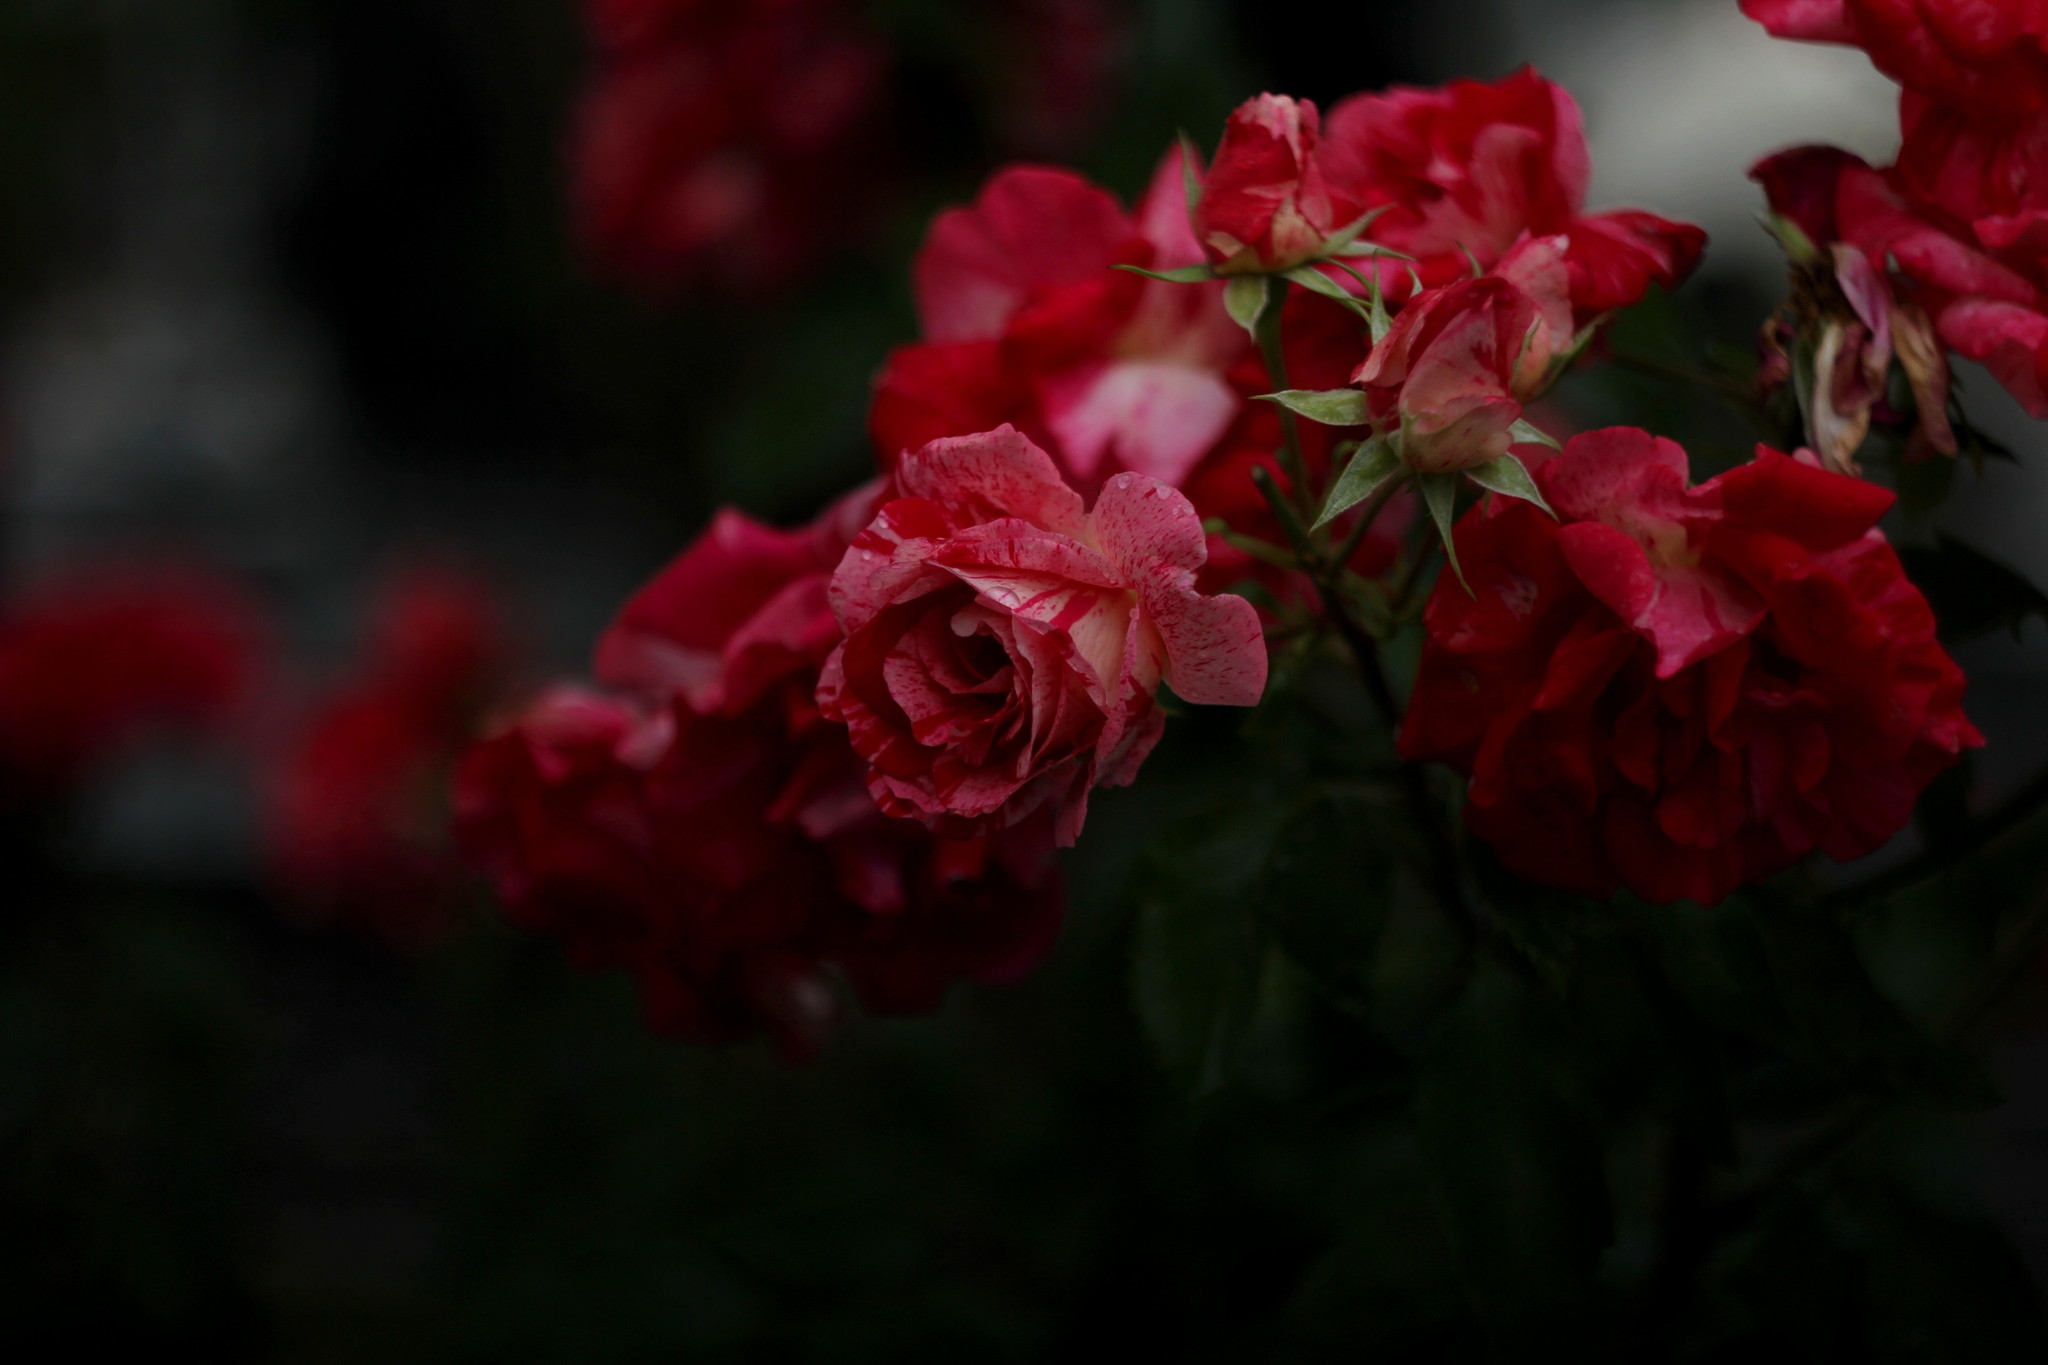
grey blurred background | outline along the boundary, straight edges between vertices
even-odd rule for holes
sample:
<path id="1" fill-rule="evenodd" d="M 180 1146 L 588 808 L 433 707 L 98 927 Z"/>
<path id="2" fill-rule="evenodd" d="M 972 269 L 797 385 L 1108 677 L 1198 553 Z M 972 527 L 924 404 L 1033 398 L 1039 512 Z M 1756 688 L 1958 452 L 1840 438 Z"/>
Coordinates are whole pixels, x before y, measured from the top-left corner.
<path id="1" fill-rule="evenodd" d="M 887 347 L 912 335 L 906 264 L 931 209 L 967 196 L 1004 149 L 949 132 L 963 98 L 946 80 L 915 68 L 903 193 L 880 232 L 797 297 L 749 304 L 640 298 L 584 270 L 565 229 L 563 132 L 586 53 L 570 0 L 0 0 L 0 571 L 14 584 L 112 550 L 172 546 L 226 565 L 262 587 L 307 686 L 345 667 L 368 588 L 390 557 L 427 550 L 469 563 L 498 584 L 535 647 L 532 675 L 577 671 L 607 615 L 723 501 L 793 519 L 863 475 L 865 384 Z M 1447 0 L 1288 7 L 1217 0 L 1133 0 L 1117 104 L 1079 162 L 1128 194 L 1177 125 L 1207 137 L 1233 103 L 1263 87 L 1329 100 L 1369 85 L 1500 75 L 1531 60 L 1580 98 L 1593 150 L 1595 205 L 1638 205 L 1709 228 L 1711 253 L 1686 295 L 1737 344 L 1778 299 L 1784 274 L 1744 168 L 1791 142 L 1834 141 L 1882 161 L 1896 142 L 1896 92 L 1857 52 L 1776 44 L 1725 0 Z M 266 938 L 248 978 L 275 1025 L 261 1051 L 263 1281 L 315 1322 L 404 1319 L 421 1274 L 447 1252 L 446 1038 L 423 986 L 371 949 Z M 253 799 L 244 773 L 218 755 L 175 750 L 145 754 L 91 794 L 76 853 L 83 863 L 139 882 L 213 884 L 253 880 Z M 2002 1043 L 2010 1103 L 1972 1128 L 1976 1159 L 1950 1174 L 1957 1198 L 1998 1216 L 2048 1285 L 2048 1026 Z M 1986 376 L 1963 374 L 1971 414 L 2024 460 L 1964 474 L 1941 521 L 2047 583 L 2048 442 Z M 2038 702 L 2048 660 L 2036 626 L 2024 643 L 1988 639 L 1968 651 L 1973 713 L 1993 740 L 1978 768 L 1981 798 L 2014 786 L 2048 747 Z"/>

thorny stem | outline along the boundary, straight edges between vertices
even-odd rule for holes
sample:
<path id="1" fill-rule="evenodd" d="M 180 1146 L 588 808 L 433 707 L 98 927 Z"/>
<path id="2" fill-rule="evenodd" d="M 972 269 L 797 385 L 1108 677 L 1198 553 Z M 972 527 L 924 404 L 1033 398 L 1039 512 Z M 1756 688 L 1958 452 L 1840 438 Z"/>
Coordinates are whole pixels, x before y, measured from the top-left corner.
<path id="1" fill-rule="evenodd" d="M 1331 560 L 1331 572 L 1340 573 L 1356 553 L 1368 533 L 1373 522 L 1401 485 L 1401 480 L 1391 480 L 1369 498 L 1361 510 L 1355 525 Z"/>
<path id="2" fill-rule="evenodd" d="M 1423 575 L 1434 561 L 1441 546 L 1441 540 L 1435 537 L 1429 537 L 1425 541 L 1422 549 L 1406 568 L 1390 600 L 1391 610 L 1397 619 L 1404 616 L 1412 605 L 1412 599 Z"/>
<path id="3" fill-rule="evenodd" d="M 1302 563 L 1315 581 L 1326 616 L 1354 656 L 1358 672 L 1392 736 L 1399 731 L 1403 712 L 1386 677 L 1377 641 L 1353 618 L 1337 584 L 1349 555 L 1331 561 L 1316 555 L 1311 547 L 1303 546 Z M 1428 857 L 1437 891 L 1454 922 L 1473 936 L 1483 931 L 1483 920 L 1466 895 L 1455 848 L 1437 817 L 1421 766 L 1397 760 L 1396 769 L 1403 792 L 1428 845 Z M 1367 502 L 1349 541 L 1353 550 L 1391 496 L 1390 487 Z M 1279 491 L 1269 477 L 1257 481 L 1278 514 Z"/>
<path id="4" fill-rule="evenodd" d="M 1282 334 L 1282 315 L 1290 283 L 1275 276 L 1269 280 L 1266 306 L 1257 323 L 1257 337 L 1270 382 L 1276 392 L 1290 388 L 1284 353 Z M 1305 519 L 1312 519 L 1316 501 L 1308 483 L 1306 462 L 1296 413 L 1278 404 L 1282 441 L 1278 457 L 1292 487 L 1294 501 Z"/>

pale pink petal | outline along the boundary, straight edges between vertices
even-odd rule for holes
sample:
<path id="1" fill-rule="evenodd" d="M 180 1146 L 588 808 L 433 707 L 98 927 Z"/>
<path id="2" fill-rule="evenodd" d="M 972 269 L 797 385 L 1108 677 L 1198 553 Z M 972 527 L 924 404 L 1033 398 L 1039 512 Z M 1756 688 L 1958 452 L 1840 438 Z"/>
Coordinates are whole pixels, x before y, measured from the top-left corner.
<path id="1" fill-rule="evenodd" d="M 1685 450 L 1675 442 L 1632 428 L 1609 428 L 1573 437 L 1562 455 L 1544 464 L 1540 481 L 1547 500 L 1564 520 L 1598 520 L 1612 525 L 1678 523 L 1701 513 L 1686 496 L 1689 467 Z"/>
<path id="2" fill-rule="evenodd" d="M 832 577 L 827 597 L 840 626 L 849 633 L 861 629 L 886 607 L 919 594 L 944 580 L 943 571 L 928 568 L 925 561 L 943 542 L 936 538 L 948 529 L 943 511 L 926 500 L 905 498 L 889 502 L 846 551 Z"/>
<path id="3" fill-rule="evenodd" d="M 1003 518 L 964 529 L 933 553 L 934 561 L 949 568 L 980 566 L 999 571 L 1012 570 L 1031 575 L 1049 575 L 1101 587 L 1117 587 L 1123 582 L 1115 565 L 1101 551 L 1068 535 L 1046 530 L 1020 518 Z"/>
<path id="4" fill-rule="evenodd" d="M 1764 604 L 1742 585 L 1688 564 L 1653 564 L 1640 542 L 1622 531 L 1598 522 L 1578 522 L 1560 528 L 1558 541 L 1575 575 L 1591 592 L 1657 646 L 1657 676 L 1667 678 L 1755 630 L 1765 614 Z"/>
<path id="5" fill-rule="evenodd" d="M 1185 496 L 1155 478 L 1130 473 L 1117 475 L 1107 482 L 1090 517 L 1094 539 L 1126 582 L 1134 582 L 1136 570 L 1153 559 L 1184 570 L 1200 569 L 1207 561 L 1207 543 L 1200 516 Z"/>
<path id="6" fill-rule="evenodd" d="M 1193 368 L 1173 363 L 1126 361 L 1083 366 L 1048 378 L 1041 384 L 1041 405 L 1047 425 L 1059 442 L 1069 468 L 1079 479 L 1093 479 L 1107 460 L 1124 469 L 1144 473 L 1178 487 L 1229 428 L 1239 410 L 1239 398 L 1219 370 Z"/>
<path id="7" fill-rule="evenodd" d="M 1253 706 L 1261 700 L 1267 679 L 1268 659 L 1257 609 L 1246 599 L 1232 595 L 1204 596 L 1195 590 L 1191 573 L 1154 561 L 1137 575 L 1136 585 L 1145 614 L 1158 633 L 1166 653 L 1165 681 L 1187 702 L 1202 705 Z"/>
<path id="8" fill-rule="evenodd" d="M 1086 522 L 1083 500 L 1063 479 L 1052 458 L 1007 423 L 991 432 L 938 440 L 901 458 L 896 470 L 899 487 L 910 496 L 924 498 L 951 511 L 963 526 L 1017 517 L 1050 531 L 1080 539 Z"/>
<path id="9" fill-rule="evenodd" d="M 1570 270 L 1565 259 L 1571 240 L 1563 235 L 1523 240 L 1511 249 L 1491 272 L 1512 282 L 1535 306 L 1536 326 L 1517 365 L 1517 394 L 1525 396 L 1535 393 L 1537 385 L 1548 376 L 1553 359 L 1570 349 L 1575 337 Z"/>
<path id="10" fill-rule="evenodd" d="M 1166 656 L 1165 677 L 1179 695 L 1196 704 L 1254 706 L 1263 693 L 1268 661 L 1257 611 L 1247 600 L 1231 596 L 1205 597 L 1195 589 L 1193 571 L 1206 563 L 1206 538 L 1198 516 L 1183 495 L 1146 476 L 1125 473 L 1109 481 L 1092 515 L 1098 542 L 1137 592 L 1145 618 L 1157 632 Z"/>

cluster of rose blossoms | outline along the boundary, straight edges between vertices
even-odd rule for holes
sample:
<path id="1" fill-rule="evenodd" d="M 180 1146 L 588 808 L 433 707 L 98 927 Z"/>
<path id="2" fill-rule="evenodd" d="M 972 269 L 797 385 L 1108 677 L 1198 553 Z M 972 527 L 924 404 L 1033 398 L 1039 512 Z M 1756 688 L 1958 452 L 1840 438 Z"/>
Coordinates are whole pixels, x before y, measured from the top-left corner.
<path id="1" fill-rule="evenodd" d="M 469 877 L 447 838 L 447 772 L 484 713 L 505 698 L 513 649 L 497 601 L 484 583 L 446 567 L 414 567 L 384 587 L 355 677 L 333 693 L 303 698 L 276 654 L 276 631 L 261 604 L 232 579 L 179 558 L 104 558 L 39 579 L 0 602 L 0 820 L 34 819 L 53 813 L 158 738 L 173 736 L 217 756 L 242 759 L 265 794 L 260 846 L 266 882 L 304 918 L 363 931 L 397 947 L 420 948 L 450 926 Z"/>
<path id="2" fill-rule="evenodd" d="M 878 377 L 871 420 L 880 476 L 799 531 L 772 530 L 729 511 L 627 605 L 599 643 L 595 689 L 558 687 L 473 749 L 457 774 L 457 836 L 519 922 L 564 938 L 577 960 L 636 971 L 657 1027 L 708 1040 L 768 1031 L 801 1054 L 840 1012 L 835 978 L 876 1013 L 929 1010 L 952 979 L 1013 977 L 1046 952 L 1061 917 L 1050 851 L 1079 837 L 1091 788 L 1130 783 L 1164 727 L 1161 687 L 1193 705 L 1255 705 L 1282 619 L 1327 621 L 1373 671 L 1381 665 L 1345 586 L 1414 572 L 1436 542 L 1403 550 L 1416 493 L 1455 550 L 1425 609 L 1426 647 L 1398 748 L 1469 774 L 1468 825 L 1522 876 L 1588 894 L 1711 901 L 1816 849 L 1851 859 L 1897 832 L 1926 781 L 1979 739 L 1960 712 L 1961 674 L 1934 641 L 1932 615 L 1875 526 L 1892 495 L 1798 456 L 1760 450 L 1754 463 L 1690 489 L 1684 451 L 1638 430 L 1589 432 L 1556 453 L 1525 410 L 1596 343 L 1603 319 L 1693 270 L 1704 234 L 1643 212 L 1585 212 L 1589 165 L 1577 107 L 1564 91 L 1528 70 L 1501 81 L 1353 96 L 1332 109 L 1265 94 L 1236 111 L 1208 168 L 1191 145 L 1168 153 L 1135 212 L 1070 171 L 1012 166 L 934 223 L 913 270 L 922 340 L 895 351 Z M 1452 525 L 1466 480 L 1483 495 Z"/>
<path id="3" fill-rule="evenodd" d="M 1882 380 L 1894 356 L 1911 380 L 1918 408 L 1914 446 L 1955 454 L 1948 413 L 1947 350 L 1982 363 L 2032 415 L 2048 418 L 2048 13 L 2033 0 L 1742 0 L 1742 10 L 1778 37 L 1861 46 L 1880 70 L 1900 83 L 1902 146 L 1895 165 L 1880 169 L 1841 149 L 1808 145 L 1767 159 L 1751 171 L 1766 191 L 1802 283 L 1782 333 L 1809 332 L 1816 354 L 1781 358 L 1782 372 L 1813 392 L 1809 425 L 1817 449 L 1831 466 L 1855 472 L 1851 456 L 1876 416 L 1889 417 Z"/>

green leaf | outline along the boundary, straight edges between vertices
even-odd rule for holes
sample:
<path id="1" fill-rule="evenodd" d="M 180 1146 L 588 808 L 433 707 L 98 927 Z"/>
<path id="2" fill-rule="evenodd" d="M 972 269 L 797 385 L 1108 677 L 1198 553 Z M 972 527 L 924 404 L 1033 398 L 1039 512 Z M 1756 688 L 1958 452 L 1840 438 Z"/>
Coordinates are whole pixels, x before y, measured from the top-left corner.
<path id="1" fill-rule="evenodd" d="M 1528 985 L 1496 965 L 1476 973 L 1459 1003 L 1439 1023 L 1420 1058 L 1415 1114 L 1420 1157 L 1447 1216 L 1453 1246 L 1483 1323 L 1499 1345 L 1511 1344 L 1523 1335 L 1579 1321 L 1592 1294 L 1592 1273 L 1612 1230 L 1601 1152 L 1568 1071 L 1559 1021 L 1546 1001 Z"/>
<path id="2" fill-rule="evenodd" d="M 1192 283 L 1205 282 L 1217 278 L 1212 269 L 1207 265 L 1194 265 L 1163 272 L 1158 272 L 1128 264 L 1117 264 L 1113 268 L 1151 279 L 1174 283 Z"/>
<path id="3" fill-rule="evenodd" d="M 1276 403 L 1312 420 L 1331 426 L 1361 426 L 1369 423 L 1365 393 L 1351 389 L 1339 389 L 1330 391 L 1288 390 L 1259 396 L 1262 400 Z"/>
<path id="4" fill-rule="evenodd" d="M 1390 440 L 1379 436 L 1362 446 L 1332 486 L 1324 506 L 1312 529 L 1320 529 L 1371 496 L 1390 480 L 1406 472 Z"/>
<path id="5" fill-rule="evenodd" d="M 1466 473 L 1476 484 L 1490 492 L 1532 503 L 1556 519 L 1556 514 L 1547 504 L 1535 482 L 1521 461 L 1511 454 L 1487 464 L 1468 469 Z"/>
<path id="6" fill-rule="evenodd" d="M 1382 257 L 1412 262 L 1419 259 L 1408 253 L 1374 243 L 1360 242 L 1339 252 L 1329 253 L 1333 257 L 1365 258 Z"/>
<path id="7" fill-rule="evenodd" d="M 1258 324 L 1267 306 L 1269 295 L 1269 278 L 1258 275 L 1231 277 L 1225 289 L 1225 304 L 1228 315 L 1256 339 Z"/>
<path id="8" fill-rule="evenodd" d="M 1474 595 L 1458 561 L 1454 542 L 1453 529 L 1458 482 L 1458 476 L 1454 474 L 1416 474 L 1416 483 L 1442 539 L 1450 566 L 1469 595 Z"/>
<path id="9" fill-rule="evenodd" d="M 1268 935 L 1255 911 L 1257 885 L 1287 808 L 1235 806 L 1202 814 L 1171 827 L 1146 850 L 1132 879 L 1136 926 L 1133 948 L 1132 986 L 1134 1007 L 1165 1069 L 1180 1088 L 1193 1097 L 1213 1093 L 1227 1082 L 1259 1009 L 1260 988 L 1267 974 Z"/>
<path id="10" fill-rule="evenodd" d="M 1769 212 L 1759 218 L 1764 227 L 1779 243 L 1794 264 L 1810 264 L 1820 260 L 1820 254 L 1809 236 L 1794 220 L 1775 212 Z"/>
<path id="11" fill-rule="evenodd" d="M 2006 628 L 2017 638 L 2022 624 L 2029 616 L 2048 621 L 2048 596 L 2012 568 L 1943 533 L 1932 547 L 1905 545 L 1897 549 L 1909 577 L 1926 596 L 1935 614 L 1943 643 L 1957 643 Z"/>
<path id="12" fill-rule="evenodd" d="M 1178 135 L 1183 157 L 1183 178 L 1186 207 L 1191 223 L 1198 210 L 1203 191 L 1203 183 L 1195 168 L 1203 163 L 1200 152 L 1192 138 L 1183 129 Z"/>

